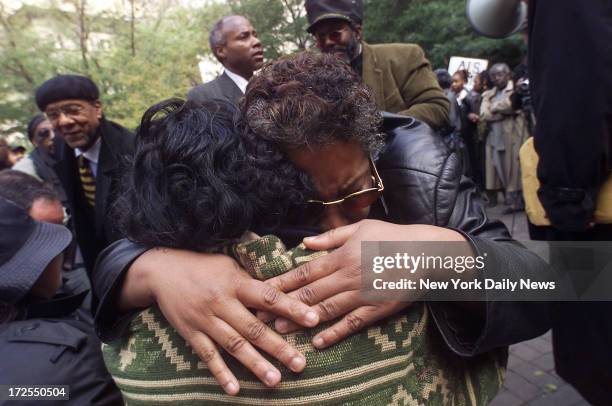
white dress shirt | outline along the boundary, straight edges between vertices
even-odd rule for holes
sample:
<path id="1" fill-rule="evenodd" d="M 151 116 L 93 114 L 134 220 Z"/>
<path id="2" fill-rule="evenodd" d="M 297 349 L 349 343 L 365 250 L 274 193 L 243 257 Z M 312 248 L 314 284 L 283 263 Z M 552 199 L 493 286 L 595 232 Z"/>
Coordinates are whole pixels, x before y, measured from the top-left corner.
<path id="1" fill-rule="evenodd" d="M 236 84 L 243 94 L 246 92 L 246 88 L 248 83 L 248 80 L 241 76 L 233 72 L 226 68 L 225 67 L 225 72 L 230 78 Z"/>

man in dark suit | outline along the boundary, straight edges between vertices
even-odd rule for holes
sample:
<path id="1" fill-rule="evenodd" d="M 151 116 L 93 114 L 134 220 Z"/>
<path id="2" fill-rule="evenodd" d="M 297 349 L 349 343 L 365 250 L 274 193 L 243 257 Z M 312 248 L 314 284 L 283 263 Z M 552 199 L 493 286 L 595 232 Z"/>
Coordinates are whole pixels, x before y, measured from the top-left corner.
<path id="1" fill-rule="evenodd" d="M 248 20 L 244 17 L 235 15 L 221 18 L 212 28 L 209 37 L 210 47 L 214 55 L 224 67 L 224 72 L 212 81 L 195 87 L 187 95 L 188 100 L 199 102 L 215 99 L 227 100 L 235 105 L 243 95 L 249 79 L 253 76 L 253 72 L 261 68 L 263 64 L 263 49 L 261 43 L 257 37 L 257 33 Z"/>
<path id="2" fill-rule="evenodd" d="M 59 75 L 42 84 L 36 91 L 36 102 L 40 110 L 44 112 L 55 130 L 65 141 L 63 149 L 59 151 L 60 159 L 54 168 L 66 193 L 77 239 L 88 273 L 92 271 L 98 253 L 118 237 L 117 233 L 110 220 L 109 211 L 118 186 L 122 163 L 133 153 L 134 136 L 126 129 L 104 117 L 97 87 L 89 78 L 77 75 Z"/>

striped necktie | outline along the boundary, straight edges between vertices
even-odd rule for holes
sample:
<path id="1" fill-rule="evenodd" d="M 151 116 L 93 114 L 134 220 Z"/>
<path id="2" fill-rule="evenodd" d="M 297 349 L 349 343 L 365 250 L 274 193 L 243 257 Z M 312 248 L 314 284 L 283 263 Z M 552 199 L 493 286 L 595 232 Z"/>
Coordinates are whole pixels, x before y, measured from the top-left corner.
<path id="1" fill-rule="evenodd" d="M 88 202 L 92 207 L 95 207 L 95 196 L 96 190 L 95 179 L 92 172 L 90 167 L 89 162 L 83 155 L 80 155 L 78 159 L 80 180 L 82 185 L 83 191 Z"/>

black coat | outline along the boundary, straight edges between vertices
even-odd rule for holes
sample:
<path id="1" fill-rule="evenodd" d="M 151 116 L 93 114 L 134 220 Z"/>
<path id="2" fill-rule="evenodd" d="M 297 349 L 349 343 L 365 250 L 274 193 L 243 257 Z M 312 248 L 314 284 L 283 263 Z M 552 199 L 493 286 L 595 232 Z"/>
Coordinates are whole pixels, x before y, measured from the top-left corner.
<path id="1" fill-rule="evenodd" d="M 499 221 L 492 221 L 488 219 L 482 199 L 472 180 L 462 175 L 462 168 L 458 154 L 448 150 L 445 142 L 427 126 L 410 118 L 387 115 L 385 119 L 385 129 L 388 135 L 386 147 L 376 164 L 385 186 L 384 197 L 389 212 L 385 214 L 379 202 L 372 210 L 371 217 L 398 224 L 427 224 L 452 228 L 462 233 L 472 244 L 475 252 L 488 254 L 487 264 L 482 277 L 499 280 L 505 277 L 520 278 L 541 275 L 547 267 L 538 257 L 513 241 L 506 227 Z M 494 301 L 491 295 L 491 300 L 482 303 L 478 311 L 468 311 L 457 303 L 430 302 L 429 306 L 438 327 L 449 347 L 459 355 L 470 356 L 515 343 L 540 335 L 550 328 L 550 307 L 544 303 Z"/>
<path id="2" fill-rule="evenodd" d="M 463 100 L 461 107 L 461 115 L 462 121 L 461 136 L 467 148 L 468 158 L 468 164 L 465 173 L 475 181 L 477 185 L 483 189 L 485 168 L 484 167 L 484 149 L 478 135 L 478 124 L 469 120 L 468 116 L 471 112 L 480 116 L 481 95 L 477 92 L 472 90 L 468 92 L 467 96 Z"/>
<path id="3" fill-rule="evenodd" d="M 96 258 L 100 251 L 119 237 L 110 215 L 109 210 L 117 193 L 124 163 L 132 156 L 134 149 L 134 135 L 124 128 L 103 118 L 98 129 L 101 139 L 101 145 L 96 178 L 96 187 L 95 210 L 90 206 L 83 193 L 79 177 L 77 160 L 73 149 L 65 145 L 60 159 L 55 168 L 57 174 L 67 195 L 68 203 L 74 226 L 77 241 L 80 247 L 88 273 L 92 272 Z"/>
<path id="4" fill-rule="evenodd" d="M 612 224 L 599 224 L 592 228 L 586 227 L 592 219 L 600 184 L 609 176 L 612 165 L 612 30 L 612 2 L 605 0 L 584 1 L 562 0 L 530 0 L 529 5 L 529 74 L 536 125 L 534 139 L 535 147 L 539 155 L 538 175 L 541 185 L 538 194 L 553 227 L 538 227 L 538 238 L 562 241 L 612 241 Z M 612 405 L 612 302 L 590 302 L 586 303 L 561 303 L 555 308 L 553 339 L 556 369 L 560 376 L 577 388 L 588 401 L 596 405 Z"/>
<path id="5" fill-rule="evenodd" d="M 463 233 L 472 243 L 478 252 L 487 252 L 491 261 L 490 272 L 497 270 L 527 277 L 539 273 L 544 264 L 538 257 L 512 241 L 507 229 L 501 222 L 488 220 L 483 203 L 472 181 L 462 175 L 462 167 L 456 154 L 449 151 L 442 138 L 425 125 L 409 117 L 397 115 L 387 115 L 385 121 L 388 138 L 386 147 L 376 163 L 385 185 L 384 197 L 389 213 L 385 213 L 380 203 L 372 207 L 371 217 L 400 224 L 420 223 L 454 228 Z M 538 336 L 550 328 L 548 306 L 537 304 L 489 301 L 481 304 L 477 311 L 468 312 L 456 303 L 429 303 L 435 321 L 448 346 L 459 355 L 469 356 Z M 131 315 L 118 316 L 114 308 L 121 277 L 132 261 L 148 249 L 126 240 L 120 240 L 101 253 L 99 262 L 93 276 L 93 288 L 102 300 L 96 316 L 96 326 L 102 340 L 111 340 L 122 334 Z M 503 276 L 490 274 L 495 279 Z"/>
<path id="6" fill-rule="evenodd" d="M 534 137 L 534 146 L 539 155 L 537 174 L 541 185 L 538 196 L 553 226 L 564 231 L 585 231 L 592 220 L 599 187 L 610 174 L 612 166 L 612 38 L 612 2 L 605 0 L 584 1 L 562 0 L 535 0 L 529 2 L 529 74 L 536 125 Z"/>
<path id="7" fill-rule="evenodd" d="M 224 72 L 212 81 L 197 86 L 190 90 L 187 96 L 188 100 L 200 103 L 214 99 L 225 100 L 237 106 L 239 99 L 244 95 L 240 89 L 228 75 Z"/>
<path id="8" fill-rule="evenodd" d="M 69 401 L 58 401 L 57 404 L 76 405 L 107 405 L 111 406 L 123 404 L 121 395 L 107 371 L 103 361 L 100 341 L 96 336 L 90 320 L 80 316 L 78 309 L 87 291 L 82 294 L 57 298 L 46 302 L 28 305 L 27 315 L 16 321 L 0 324 L 0 383 L 11 385 L 69 385 Z M 39 405 L 42 401 L 27 401 L 21 400 L 14 403 L 20 405 Z"/>

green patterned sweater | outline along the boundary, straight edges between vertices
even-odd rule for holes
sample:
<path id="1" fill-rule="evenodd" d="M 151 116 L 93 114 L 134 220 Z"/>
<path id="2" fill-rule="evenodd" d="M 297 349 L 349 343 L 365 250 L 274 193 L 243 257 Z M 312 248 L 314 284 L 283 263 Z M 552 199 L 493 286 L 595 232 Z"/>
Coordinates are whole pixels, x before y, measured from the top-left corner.
<path id="1" fill-rule="evenodd" d="M 427 306 L 422 303 L 414 303 L 401 313 L 386 319 L 327 349 L 317 350 L 310 344 L 313 336 L 330 324 L 326 323 L 313 329 L 283 335 L 284 339 L 304 354 L 307 361 L 306 369 L 298 374 L 291 372 L 274 359 L 267 357 L 281 371 L 283 379 L 276 388 L 267 388 L 248 370 L 228 354 L 223 353 L 224 359 L 239 380 L 241 389 L 237 396 L 227 396 L 198 356 L 166 320 L 158 307 L 151 307 L 139 313 L 131 322 L 128 335 L 102 347 L 106 364 L 128 405 L 154 405 L 172 403 L 183 405 L 316 405 L 482 405 L 488 403 L 501 387 L 507 355 L 506 348 L 471 358 L 462 358 L 450 351 L 435 326 Z M 264 280 L 285 272 L 325 253 L 309 251 L 302 245 L 287 251 L 279 238 L 267 236 L 253 241 L 234 245 L 231 250 L 233 255 L 254 277 Z"/>

